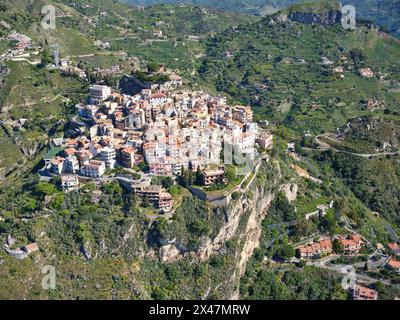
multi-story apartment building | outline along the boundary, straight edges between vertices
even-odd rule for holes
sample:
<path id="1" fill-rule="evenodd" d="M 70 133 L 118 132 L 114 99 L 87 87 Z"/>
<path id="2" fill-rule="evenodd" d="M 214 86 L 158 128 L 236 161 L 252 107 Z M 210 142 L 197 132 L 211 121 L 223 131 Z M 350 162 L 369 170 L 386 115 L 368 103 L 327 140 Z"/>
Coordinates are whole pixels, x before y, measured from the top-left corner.
<path id="1" fill-rule="evenodd" d="M 64 175 L 62 176 L 61 177 L 61 186 L 64 191 L 68 191 L 77 190 L 79 187 L 79 180 L 77 175 Z"/>
<path id="2" fill-rule="evenodd" d="M 50 169 L 51 172 L 56 175 L 60 175 L 63 173 L 64 167 L 64 163 L 65 159 L 62 157 L 55 157 L 55 158 L 51 160 L 50 165 L 51 166 Z"/>
<path id="3" fill-rule="evenodd" d="M 150 95 L 149 101 L 152 106 L 160 105 L 161 104 L 166 103 L 168 99 L 166 95 L 162 93 L 156 93 L 151 96 Z"/>
<path id="4" fill-rule="evenodd" d="M 95 178 L 99 178 L 103 176 L 106 170 L 106 167 L 105 162 L 96 160 L 90 160 L 88 164 L 87 164 L 81 168 L 81 174 L 85 176 Z"/>
<path id="5" fill-rule="evenodd" d="M 101 160 L 105 162 L 107 168 L 114 168 L 116 163 L 116 151 L 114 148 L 110 147 L 105 147 L 101 149 L 100 156 Z"/>
<path id="6" fill-rule="evenodd" d="M 206 186 L 207 186 L 218 183 L 223 183 L 224 181 L 224 170 L 220 169 L 216 169 L 218 170 L 203 170 L 202 173 L 203 184 Z"/>
<path id="7" fill-rule="evenodd" d="M 172 208 L 173 204 L 173 200 L 171 194 L 170 194 L 162 188 L 163 187 L 158 185 L 154 185 L 152 186 L 144 187 L 144 188 L 136 190 L 136 194 L 142 197 L 146 197 L 150 203 L 151 203 L 157 208 L 166 210 Z"/>
<path id="8" fill-rule="evenodd" d="M 64 171 L 67 173 L 75 173 L 79 172 L 79 162 L 76 156 L 74 155 L 72 155 L 65 158 L 64 165 Z"/>
<path id="9" fill-rule="evenodd" d="M 79 109 L 79 116 L 85 119 L 90 120 L 94 120 L 95 116 L 98 111 L 98 107 L 94 105 L 87 105 L 84 107 Z"/>
<path id="10" fill-rule="evenodd" d="M 297 250 L 297 255 L 299 258 L 306 259 L 312 259 L 319 258 L 325 255 L 332 253 L 332 243 L 330 239 L 325 239 L 316 243 L 312 243 L 304 246 L 299 247 Z"/>
<path id="11" fill-rule="evenodd" d="M 127 146 L 129 147 L 122 148 L 120 151 L 120 155 L 121 163 L 124 167 L 129 168 L 130 168 L 134 167 L 135 163 L 135 151 L 133 147 L 131 146 Z"/>
<path id="12" fill-rule="evenodd" d="M 256 138 L 256 143 L 262 148 L 267 149 L 271 149 L 273 145 L 273 135 L 271 134 L 265 133 Z"/>
<path id="13" fill-rule="evenodd" d="M 111 96 L 111 88 L 107 86 L 103 85 L 94 85 L 90 87 L 90 98 L 92 103 L 96 105 L 98 105 L 102 103 L 106 100 Z"/>

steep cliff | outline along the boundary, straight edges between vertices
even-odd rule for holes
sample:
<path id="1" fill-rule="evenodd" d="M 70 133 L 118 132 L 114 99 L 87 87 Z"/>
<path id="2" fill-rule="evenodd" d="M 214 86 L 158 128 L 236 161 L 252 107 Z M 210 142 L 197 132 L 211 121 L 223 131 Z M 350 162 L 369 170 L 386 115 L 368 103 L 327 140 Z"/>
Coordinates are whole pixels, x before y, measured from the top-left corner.
<path id="1" fill-rule="evenodd" d="M 242 202 L 245 206 L 242 212 L 243 217 L 242 220 L 244 225 L 241 231 L 239 228 L 238 242 L 241 248 L 237 253 L 237 262 L 236 269 L 232 276 L 232 280 L 235 284 L 235 289 L 229 297 L 231 299 L 239 299 L 239 282 L 246 270 L 246 265 L 253 254 L 254 250 L 259 246 L 262 228 L 261 227 L 261 223 L 268 213 L 268 210 L 275 196 L 276 191 L 280 188 L 282 176 L 280 169 L 279 162 L 273 161 L 264 169 L 268 171 L 261 172 L 254 184 L 250 189 L 245 198 Z"/>
<path id="2" fill-rule="evenodd" d="M 163 263 L 171 263 L 181 259 L 190 255 L 196 263 L 201 263 L 206 262 L 214 255 L 223 254 L 226 250 L 227 243 L 232 240 L 237 241 L 237 249 L 235 253 L 235 260 L 236 264 L 232 267 L 233 272 L 226 275 L 226 282 L 230 283 L 231 292 L 226 292 L 226 299 L 239 299 L 239 282 L 244 273 L 246 268 L 246 264 L 251 257 L 254 250 L 258 247 L 261 233 L 261 223 L 268 213 L 268 209 L 275 196 L 276 191 L 280 189 L 282 182 L 282 176 L 280 171 L 279 162 L 272 160 L 268 163 L 263 163 L 256 177 L 246 193 L 243 194 L 240 199 L 232 203 L 227 211 L 228 212 L 226 222 L 220 229 L 216 236 L 212 238 L 207 238 L 196 252 L 188 253 L 180 252 L 177 245 L 169 243 L 161 247 L 159 252 Z M 218 287 L 221 284 L 214 284 Z"/>
<path id="3" fill-rule="evenodd" d="M 341 14 L 338 10 L 335 10 L 331 11 L 327 11 L 322 13 L 316 14 L 317 13 L 296 12 L 292 12 L 288 17 L 290 20 L 295 21 L 306 24 L 310 24 L 315 25 L 315 24 L 325 26 L 334 24 L 340 22 L 341 18 Z"/>
<path id="4" fill-rule="evenodd" d="M 327 2 L 323 1 L 322 2 L 308 3 L 298 4 L 283 10 L 278 16 L 280 17 L 279 20 L 284 21 L 287 19 L 301 23 L 305 24 L 326 26 L 334 24 L 340 22 L 341 18 L 341 6 L 340 2 L 332 1 Z"/>

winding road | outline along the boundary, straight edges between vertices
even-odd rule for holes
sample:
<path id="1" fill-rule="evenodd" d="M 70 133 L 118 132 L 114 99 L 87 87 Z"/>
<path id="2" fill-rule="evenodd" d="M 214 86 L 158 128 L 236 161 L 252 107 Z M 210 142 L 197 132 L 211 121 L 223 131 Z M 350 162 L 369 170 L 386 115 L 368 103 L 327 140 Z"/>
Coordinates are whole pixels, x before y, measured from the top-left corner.
<path id="1" fill-rule="evenodd" d="M 318 150 L 334 150 L 335 152 L 348 154 L 351 155 L 366 158 L 375 157 L 379 157 L 389 155 L 399 155 L 400 151 L 395 152 L 391 152 L 369 153 L 358 153 L 342 150 L 337 149 L 333 147 L 326 142 L 321 141 L 320 138 L 325 138 L 334 142 L 339 143 L 341 143 L 329 136 L 329 132 L 324 134 L 316 135 L 315 140 L 316 142 L 319 146 Z M 305 149 L 311 149 L 309 148 L 302 148 Z M 311 150 L 315 150 L 317 149 L 313 149 Z"/>

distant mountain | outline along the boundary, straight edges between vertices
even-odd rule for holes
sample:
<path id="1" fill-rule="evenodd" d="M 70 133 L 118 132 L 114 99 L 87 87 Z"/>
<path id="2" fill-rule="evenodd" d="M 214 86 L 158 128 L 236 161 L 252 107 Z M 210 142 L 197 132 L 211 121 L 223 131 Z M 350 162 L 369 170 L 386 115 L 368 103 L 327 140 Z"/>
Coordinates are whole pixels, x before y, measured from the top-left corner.
<path id="1" fill-rule="evenodd" d="M 246 0 L 221 0 L 217 1 L 209 0 L 119 0 L 132 5 L 151 5 L 161 3 L 180 3 L 211 7 L 220 9 L 237 11 L 260 15 L 270 14 L 275 12 L 280 9 L 299 2 L 308 2 L 303 0 Z M 358 16 L 364 19 L 370 19 L 388 30 L 395 35 L 400 36 L 400 0 L 345 0 L 341 2 L 344 5 L 349 4 L 355 6 Z"/>

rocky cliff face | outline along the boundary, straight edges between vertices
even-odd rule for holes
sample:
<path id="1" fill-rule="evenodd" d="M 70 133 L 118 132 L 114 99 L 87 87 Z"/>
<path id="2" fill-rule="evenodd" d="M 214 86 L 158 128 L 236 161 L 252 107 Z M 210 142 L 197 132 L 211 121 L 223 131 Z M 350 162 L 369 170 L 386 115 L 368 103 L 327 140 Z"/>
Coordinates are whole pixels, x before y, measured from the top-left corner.
<path id="1" fill-rule="evenodd" d="M 239 235 L 239 243 L 242 247 L 240 251 L 237 254 L 237 264 L 236 269 L 232 276 L 232 281 L 237 284 L 234 291 L 232 293 L 229 298 L 233 300 L 239 300 L 239 283 L 241 278 L 245 272 L 247 263 L 253 254 L 254 250 L 259 246 L 260 242 L 259 242 L 262 230 L 261 223 L 267 214 L 271 203 L 274 197 L 274 193 L 262 187 L 254 191 L 252 198 L 249 201 L 249 217 L 245 226 L 244 232 Z"/>
<path id="2" fill-rule="evenodd" d="M 245 223 L 244 231 L 241 231 L 239 235 L 239 244 L 241 248 L 237 253 L 237 262 L 236 269 L 232 277 L 232 282 L 236 284 L 234 290 L 229 297 L 230 299 L 235 300 L 239 299 L 239 286 L 241 277 L 243 276 L 246 270 L 246 265 L 253 254 L 254 250 L 260 245 L 260 240 L 262 229 L 261 223 L 268 213 L 268 210 L 275 196 L 276 191 L 280 189 L 282 176 L 281 174 L 279 164 L 278 162 L 272 161 L 271 165 L 265 170 L 272 170 L 273 174 L 273 180 L 267 181 L 260 179 L 252 186 L 247 194 L 249 195 L 241 200 L 243 206 L 242 215 L 246 213 L 248 214 L 248 218 Z"/>
<path id="3" fill-rule="evenodd" d="M 288 19 L 301 23 L 305 24 L 318 25 L 326 26 L 330 25 L 335 24 L 341 21 L 341 12 L 337 10 L 329 10 L 331 11 L 326 11 L 318 13 L 312 12 L 292 12 L 288 15 Z"/>
<path id="4" fill-rule="evenodd" d="M 282 22 L 293 21 L 305 24 L 326 26 L 334 24 L 340 22 L 342 17 L 341 8 L 342 8 L 339 2 L 331 1 L 333 2 L 302 3 L 288 8 L 281 11 L 276 15 L 274 20 L 277 22 Z"/>
<path id="5" fill-rule="evenodd" d="M 234 239 L 238 239 L 238 249 L 235 261 L 237 261 L 233 274 L 227 276 L 227 282 L 234 283 L 232 292 L 227 292 L 226 298 L 233 299 L 239 299 L 239 282 L 245 271 L 246 265 L 252 255 L 254 250 L 259 246 L 259 242 L 262 230 L 261 223 L 268 213 L 268 209 L 275 196 L 275 192 L 281 188 L 281 174 L 278 162 L 271 161 L 271 163 L 263 166 L 260 170 L 259 174 L 264 175 L 267 170 L 271 172 L 274 180 L 268 181 L 261 177 L 256 178 L 246 193 L 230 207 L 228 219 L 215 238 L 206 240 L 198 251 L 193 254 L 193 258 L 199 262 L 205 262 L 214 254 L 219 254 L 225 250 L 227 241 Z M 164 263 L 173 262 L 183 257 L 176 246 L 172 244 L 167 244 L 160 249 L 161 258 Z"/>

